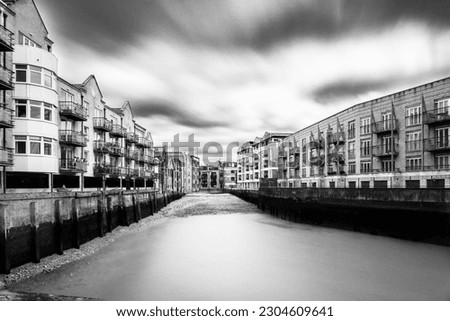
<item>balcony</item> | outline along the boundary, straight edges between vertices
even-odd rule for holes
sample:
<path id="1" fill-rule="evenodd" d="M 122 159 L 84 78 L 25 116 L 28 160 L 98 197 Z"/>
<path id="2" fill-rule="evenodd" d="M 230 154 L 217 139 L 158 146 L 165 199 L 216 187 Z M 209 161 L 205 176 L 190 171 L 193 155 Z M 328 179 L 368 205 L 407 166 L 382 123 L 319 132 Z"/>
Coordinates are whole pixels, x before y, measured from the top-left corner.
<path id="1" fill-rule="evenodd" d="M 7 68 L 3 66 L 0 66 L 0 90 L 13 90 L 14 88 L 13 76 L 13 72 Z"/>
<path id="2" fill-rule="evenodd" d="M 97 176 L 109 175 L 112 171 L 112 167 L 107 163 L 98 163 L 94 164 L 94 174 Z"/>
<path id="3" fill-rule="evenodd" d="M 310 165 L 313 166 L 318 166 L 323 164 L 324 162 L 324 157 L 322 156 L 311 156 L 310 159 Z"/>
<path id="4" fill-rule="evenodd" d="M 289 167 L 293 169 L 298 169 L 300 167 L 299 160 L 297 160 L 289 162 Z"/>
<path id="5" fill-rule="evenodd" d="M 393 149 L 392 151 L 392 145 L 383 145 L 373 146 L 372 152 L 373 156 L 381 158 L 384 157 L 389 157 L 394 156 L 394 157 L 398 155 L 398 144 L 394 144 Z"/>
<path id="6" fill-rule="evenodd" d="M 291 155 L 300 154 L 300 147 L 296 146 L 298 147 L 295 147 L 291 148 L 290 153 Z"/>
<path id="7" fill-rule="evenodd" d="M 450 170 L 450 164 L 442 164 L 440 165 L 436 164 L 431 166 L 426 166 L 425 165 L 424 170 L 433 171 L 438 171 L 443 170 L 447 171 Z"/>
<path id="8" fill-rule="evenodd" d="M 424 112 L 424 123 L 427 124 L 437 124 L 450 123 L 450 108 L 448 105 L 447 107 L 439 108 L 440 109 L 435 109 L 429 112 Z"/>
<path id="9" fill-rule="evenodd" d="M 128 175 L 132 177 L 139 177 L 139 169 L 132 168 L 128 168 Z"/>
<path id="10" fill-rule="evenodd" d="M 13 33 L 4 27 L 4 26 L 0 26 L 0 51 L 3 52 L 12 51 L 14 50 L 13 45 Z"/>
<path id="11" fill-rule="evenodd" d="M 343 132 L 339 132 L 335 133 L 328 133 L 327 136 L 327 144 L 344 144 L 345 142 L 345 133 Z"/>
<path id="12" fill-rule="evenodd" d="M 132 160 L 138 160 L 139 154 L 139 152 L 132 150 L 127 150 L 125 154 L 125 158 Z"/>
<path id="13" fill-rule="evenodd" d="M 87 163 L 77 158 L 71 158 L 69 159 L 60 159 L 60 170 L 61 172 L 70 173 L 76 173 L 87 172 Z"/>
<path id="14" fill-rule="evenodd" d="M 328 154 L 328 162 L 341 163 L 345 163 L 345 153 L 344 151 L 336 152 L 336 151 Z"/>
<path id="15" fill-rule="evenodd" d="M 128 132 L 126 135 L 125 140 L 129 143 L 137 143 L 138 141 L 138 136 L 134 133 Z"/>
<path id="16" fill-rule="evenodd" d="M 110 153 L 112 149 L 112 145 L 111 143 L 97 140 L 93 142 L 94 146 L 94 152 L 99 153 L 106 154 Z"/>
<path id="17" fill-rule="evenodd" d="M 426 146 L 425 150 L 431 152 L 449 151 L 450 149 L 450 137 L 441 137 L 437 138 L 432 138 L 425 141 L 425 146 Z"/>
<path id="18" fill-rule="evenodd" d="M 14 162 L 13 163 L 14 157 L 14 149 L 10 148 L 2 147 L 0 147 L 0 166 L 13 166 Z"/>
<path id="19" fill-rule="evenodd" d="M 112 125 L 110 121 L 103 117 L 94 117 L 94 129 L 100 131 L 110 132 L 112 128 Z"/>
<path id="20" fill-rule="evenodd" d="M 118 177 L 122 175 L 122 168 L 117 166 L 110 166 L 110 175 L 114 177 Z"/>
<path id="21" fill-rule="evenodd" d="M 86 121 L 88 116 L 88 112 L 87 109 L 80 105 L 72 101 L 60 101 L 59 104 L 60 111 L 60 115 L 73 120 L 78 121 Z"/>
<path id="22" fill-rule="evenodd" d="M 63 144 L 81 147 L 86 147 L 87 145 L 87 136 L 79 132 L 78 132 L 71 130 L 61 130 L 59 131 L 60 135 L 60 143 Z"/>
<path id="23" fill-rule="evenodd" d="M 1 104 L 0 102 L 0 128 L 10 128 L 14 127 L 13 119 L 13 115 L 14 115 L 13 111 L 5 107 L 8 105 L 4 104 Z"/>
<path id="24" fill-rule="evenodd" d="M 145 155 L 142 153 L 138 153 L 138 157 L 137 161 L 141 163 L 145 163 L 146 161 L 146 155 Z"/>
<path id="25" fill-rule="evenodd" d="M 398 128 L 398 121 L 396 120 L 387 120 L 378 122 L 372 124 L 373 128 L 373 133 L 378 134 L 384 134 L 390 132 L 396 132 Z"/>
<path id="26" fill-rule="evenodd" d="M 149 147 L 149 143 L 148 140 L 143 137 L 137 136 L 136 134 L 136 140 L 135 144 L 140 147 L 145 147 L 145 148 Z"/>
<path id="27" fill-rule="evenodd" d="M 327 170 L 327 175 L 345 175 L 345 167 L 343 166 L 332 166 L 334 167 L 329 167 Z"/>
<path id="28" fill-rule="evenodd" d="M 348 159 L 355 159 L 356 157 L 355 149 L 352 149 L 348 150 Z"/>
<path id="29" fill-rule="evenodd" d="M 111 156 L 121 157 L 124 156 L 125 152 L 124 147 L 123 149 L 120 145 L 116 145 L 114 144 L 110 146 L 109 152 Z"/>
<path id="30" fill-rule="evenodd" d="M 119 137 L 126 137 L 126 128 L 118 124 L 113 124 L 111 128 L 111 130 L 109 134 L 110 136 Z"/>
<path id="31" fill-rule="evenodd" d="M 311 141 L 309 144 L 309 148 L 312 149 L 323 149 L 324 147 L 324 141 L 325 140 L 321 139 L 316 141 Z"/>

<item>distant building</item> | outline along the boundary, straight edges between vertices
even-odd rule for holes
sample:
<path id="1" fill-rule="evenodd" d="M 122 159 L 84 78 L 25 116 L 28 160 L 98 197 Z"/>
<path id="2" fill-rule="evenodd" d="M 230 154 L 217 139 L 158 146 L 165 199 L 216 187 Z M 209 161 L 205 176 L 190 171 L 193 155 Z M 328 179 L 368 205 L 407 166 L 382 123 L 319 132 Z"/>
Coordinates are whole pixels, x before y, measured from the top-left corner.
<path id="1" fill-rule="evenodd" d="M 222 162 L 220 163 L 221 175 L 223 178 L 220 182 L 221 188 L 229 189 L 236 188 L 237 186 L 237 177 L 238 171 L 237 162 Z"/>
<path id="2" fill-rule="evenodd" d="M 289 133 L 272 133 L 266 132 L 261 138 L 257 137 L 253 141 L 249 141 L 241 145 L 237 153 L 238 159 L 237 165 L 238 165 L 237 187 L 241 189 L 258 189 L 260 186 L 261 179 L 278 179 L 278 153 L 279 145 L 283 139 L 289 136 Z"/>
<path id="3" fill-rule="evenodd" d="M 220 183 L 220 171 L 221 173 L 220 167 L 216 166 L 200 166 L 200 190 L 219 189 L 221 188 Z"/>

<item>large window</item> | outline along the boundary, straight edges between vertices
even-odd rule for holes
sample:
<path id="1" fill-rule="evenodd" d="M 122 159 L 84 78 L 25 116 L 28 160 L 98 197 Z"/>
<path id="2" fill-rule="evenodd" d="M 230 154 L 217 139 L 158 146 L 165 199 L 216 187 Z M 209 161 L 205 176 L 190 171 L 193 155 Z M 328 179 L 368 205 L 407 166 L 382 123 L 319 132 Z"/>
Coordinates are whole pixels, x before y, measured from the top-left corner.
<path id="1" fill-rule="evenodd" d="M 27 118 L 38 119 L 48 121 L 53 121 L 53 105 L 39 101 L 31 100 L 27 101 L 27 100 L 18 99 L 20 100 L 15 100 L 15 117 L 23 118 Z"/>
<path id="2" fill-rule="evenodd" d="M 28 82 L 33 84 L 40 85 L 50 88 L 55 88 L 56 80 L 56 76 L 52 71 L 36 66 L 20 64 L 15 65 L 16 82 L 21 82 L 25 83 Z"/>
<path id="3" fill-rule="evenodd" d="M 17 136 L 19 135 L 15 136 L 15 152 L 18 154 L 26 154 L 27 152 L 26 147 L 27 145 L 27 141 L 26 143 L 27 137 L 25 136 Z"/>
<path id="4" fill-rule="evenodd" d="M 41 48 L 42 47 L 27 37 L 23 34 L 19 32 L 19 45 L 23 45 L 33 47 Z"/>
<path id="5" fill-rule="evenodd" d="M 355 121 L 352 121 L 348 123 L 348 139 L 351 139 L 355 137 Z"/>
<path id="6" fill-rule="evenodd" d="M 422 158 L 417 157 L 415 158 L 407 158 L 406 161 L 406 170 L 409 171 L 416 171 L 421 170 L 422 162 Z"/>
<path id="7" fill-rule="evenodd" d="M 409 133 L 406 134 L 406 150 L 407 152 L 416 151 L 420 151 L 422 147 L 422 134 L 419 130 L 419 132 L 415 132 Z"/>
<path id="8" fill-rule="evenodd" d="M 364 140 L 366 141 L 361 141 L 361 147 L 360 151 L 361 153 L 361 157 L 367 157 L 371 155 L 371 141 L 369 140 Z"/>
<path id="9" fill-rule="evenodd" d="M 370 173 L 371 171 L 371 162 L 361 162 L 360 165 L 360 169 L 361 173 Z"/>
<path id="10" fill-rule="evenodd" d="M 15 153 L 18 154 L 46 155 L 50 157 L 53 153 L 53 148 L 54 140 L 50 138 L 46 137 L 34 136 L 18 135 L 14 136 L 15 144 Z"/>
<path id="11" fill-rule="evenodd" d="M 395 161 L 387 160 L 383 160 L 381 163 L 382 166 L 381 171 L 384 172 L 391 172 L 395 170 Z"/>
<path id="12" fill-rule="evenodd" d="M 450 155 L 441 155 L 435 157 L 435 168 L 438 169 L 450 169 Z"/>
<path id="13" fill-rule="evenodd" d="M 361 119 L 361 133 L 362 135 L 366 134 L 370 134 L 371 132 L 371 119 L 369 118 L 363 118 L 365 119 Z"/>
<path id="14" fill-rule="evenodd" d="M 406 126 L 409 126 L 421 124 L 422 109 L 421 106 L 417 106 L 413 107 L 410 107 L 406 109 Z"/>

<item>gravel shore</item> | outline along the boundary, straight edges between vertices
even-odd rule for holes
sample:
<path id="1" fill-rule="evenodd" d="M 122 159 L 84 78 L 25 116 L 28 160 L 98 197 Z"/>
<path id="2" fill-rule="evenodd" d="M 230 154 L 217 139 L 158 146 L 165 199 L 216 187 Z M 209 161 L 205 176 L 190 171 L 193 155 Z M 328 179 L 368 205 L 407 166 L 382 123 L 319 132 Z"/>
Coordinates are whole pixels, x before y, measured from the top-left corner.
<path id="1" fill-rule="evenodd" d="M 247 210 L 255 210 L 256 206 L 246 203 L 234 196 L 227 194 L 212 195 L 204 193 L 196 193 L 187 195 L 179 200 L 173 202 L 152 216 L 143 219 L 138 223 L 134 223 L 127 227 L 120 226 L 110 233 L 108 233 L 102 238 L 96 238 L 80 246 L 80 249 L 70 249 L 65 251 L 63 255 L 59 255 L 55 254 L 41 259 L 40 263 L 28 263 L 19 267 L 12 269 L 9 275 L 0 274 L 0 290 L 6 289 L 11 285 L 42 273 L 47 273 L 71 262 L 76 261 L 93 254 L 101 248 L 115 241 L 119 238 L 125 235 L 138 232 L 143 229 L 155 224 L 163 222 L 169 218 L 180 216 L 184 217 L 194 215 L 204 215 L 211 214 L 213 209 L 216 214 L 227 214 L 236 213 L 236 203 L 244 214 Z M 211 202 L 214 198 L 214 203 Z"/>

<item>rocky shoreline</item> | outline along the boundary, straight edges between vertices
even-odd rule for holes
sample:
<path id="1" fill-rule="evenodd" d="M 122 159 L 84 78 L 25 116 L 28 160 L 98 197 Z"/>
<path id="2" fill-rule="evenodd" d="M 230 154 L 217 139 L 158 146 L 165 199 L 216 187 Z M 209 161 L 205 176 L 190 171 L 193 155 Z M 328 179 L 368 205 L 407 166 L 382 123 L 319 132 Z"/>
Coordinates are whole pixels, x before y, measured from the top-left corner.
<path id="1" fill-rule="evenodd" d="M 121 237 L 128 234 L 137 232 L 152 225 L 163 222 L 170 217 L 198 215 L 210 214 L 206 205 L 204 211 L 198 206 L 200 200 L 204 201 L 205 194 L 190 194 L 178 200 L 171 203 L 152 216 L 143 219 L 138 223 L 134 223 L 127 227 L 120 226 L 102 238 L 97 238 L 81 245 L 79 249 L 70 249 L 65 251 L 63 255 L 59 255 L 55 254 L 41 259 L 40 263 L 28 263 L 12 269 L 10 274 L 6 275 L 0 274 L 0 301 L 3 294 L 8 296 L 4 290 L 7 290 L 9 286 L 35 276 L 41 273 L 48 273 L 66 264 L 76 261 L 93 254 L 102 248 Z M 231 212 L 231 206 L 233 202 L 239 201 L 237 197 L 224 193 L 219 204 L 214 204 L 221 208 L 220 214 L 226 214 Z M 249 208 L 255 205 L 248 204 Z M 201 198 L 196 195 L 201 195 Z"/>

